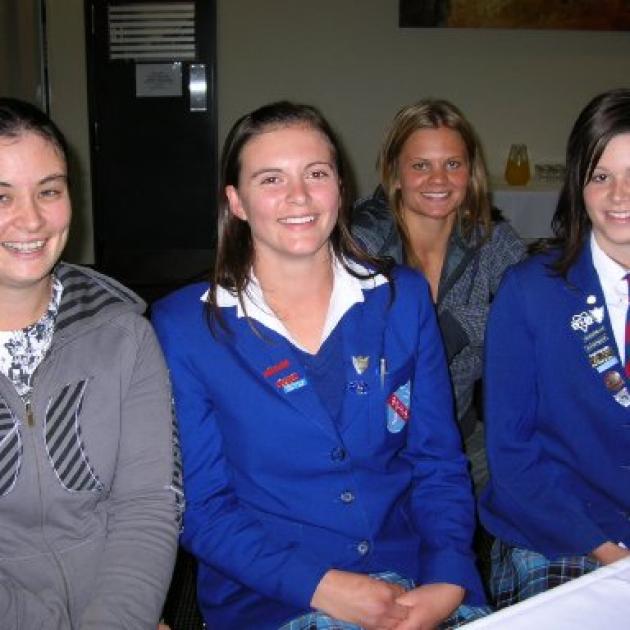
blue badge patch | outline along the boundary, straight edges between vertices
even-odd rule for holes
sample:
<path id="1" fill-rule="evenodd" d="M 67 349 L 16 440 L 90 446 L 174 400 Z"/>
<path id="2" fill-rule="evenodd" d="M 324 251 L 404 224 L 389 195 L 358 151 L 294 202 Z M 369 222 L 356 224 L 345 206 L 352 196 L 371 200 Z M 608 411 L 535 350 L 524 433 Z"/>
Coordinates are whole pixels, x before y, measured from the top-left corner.
<path id="1" fill-rule="evenodd" d="M 403 429 L 410 416 L 410 380 L 397 389 L 387 400 L 387 429 L 392 433 L 398 433 Z"/>
<path id="2" fill-rule="evenodd" d="M 307 382 L 306 378 L 303 378 L 287 384 L 283 386 L 283 390 L 285 393 L 289 393 L 295 390 L 306 386 Z"/>

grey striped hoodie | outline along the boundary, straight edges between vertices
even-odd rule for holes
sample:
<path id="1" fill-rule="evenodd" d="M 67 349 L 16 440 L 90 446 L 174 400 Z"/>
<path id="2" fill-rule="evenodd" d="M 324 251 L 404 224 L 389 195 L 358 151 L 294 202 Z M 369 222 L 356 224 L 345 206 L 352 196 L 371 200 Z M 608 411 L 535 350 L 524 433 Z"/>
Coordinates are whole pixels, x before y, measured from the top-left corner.
<path id="1" fill-rule="evenodd" d="M 174 561 L 182 506 L 181 473 L 167 371 L 150 325 L 142 316 L 145 306 L 137 296 L 113 280 L 88 269 L 62 263 L 54 270 L 64 288 L 50 350 L 35 372 L 30 400 L 26 406 L 7 377 L 0 375 L 0 621 L 3 630 L 118 630 L 155 629 Z"/>

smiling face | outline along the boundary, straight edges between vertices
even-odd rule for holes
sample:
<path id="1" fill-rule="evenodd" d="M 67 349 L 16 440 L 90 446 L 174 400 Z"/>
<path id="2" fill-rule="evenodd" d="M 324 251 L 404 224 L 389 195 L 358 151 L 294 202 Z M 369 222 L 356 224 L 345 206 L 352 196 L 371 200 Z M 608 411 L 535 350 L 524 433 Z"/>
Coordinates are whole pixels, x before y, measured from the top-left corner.
<path id="1" fill-rule="evenodd" d="M 398 179 L 396 184 L 400 191 L 402 216 L 406 220 L 410 218 L 415 219 L 419 217 L 433 220 L 453 222 L 457 211 L 465 199 L 470 177 L 470 173 L 466 148 L 463 140 L 458 132 L 447 127 L 420 129 L 411 134 L 402 147 L 398 161 Z"/>
<path id="2" fill-rule="evenodd" d="M 52 268 L 59 258 L 67 240 L 71 211 L 67 182 L 67 170 L 65 161 L 55 146 L 39 134 L 27 131 L 16 137 L 0 137 L 0 290 L 22 290 L 45 293 L 49 292 L 49 276 Z"/>
<path id="3" fill-rule="evenodd" d="M 337 220 L 341 200 L 339 178 L 335 168 L 331 144 L 321 132 L 308 126 L 299 124 L 270 129 L 254 136 L 243 147 L 240 157 L 240 172 L 238 186 L 227 186 L 225 190 L 231 212 L 240 219 L 248 222 L 251 231 L 256 261 L 263 260 L 265 264 L 285 263 L 296 259 L 327 259 L 329 238 Z"/>
<path id="4" fill-rule="evenodd" d="M 593 233 L 600 247 L 612 258 L 630 270 L 630 133 L 624 133 L 613 137 L 606 146 L 583 192 L 585 206 L 593 227 Z"/>

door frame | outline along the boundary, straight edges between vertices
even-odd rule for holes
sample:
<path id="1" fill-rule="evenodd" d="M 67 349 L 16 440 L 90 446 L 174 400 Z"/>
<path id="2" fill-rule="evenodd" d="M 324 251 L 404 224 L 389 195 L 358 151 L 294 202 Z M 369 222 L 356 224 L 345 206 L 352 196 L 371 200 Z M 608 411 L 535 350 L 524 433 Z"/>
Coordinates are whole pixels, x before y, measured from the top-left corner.
<path id="1" fill-rule="evenodd" d="M 94 250 L 97 269 L 103 266 L 105 243 L 103 239 L 106 210 L 99 191 L 107 184 L 99 173 L 97 156 L 99 139 L 98 120 L 98 102 L 96 85 L 97 75 L 97 50 L 107 50 L 108 28 L 96 29 L 96 11 L 106 12 L 109 5 L 124 4 L 154 4 L 167 3 L 171 0 L 84 0 L 86 53 L 90 150 L 90 160 L 92 175 L 91 182 L 93 205 Z M 218 180 L 219 166 L 218 162 L 217 71 L 217 15 L 216 0 L 195 0 L 195 22 L 198 32 L 209 32 L 210 37 L 196 37 L 196 58 L 183 63 L 196 63 L 201 61 L 206 64 L 207 116 L 211 132 L 210 143 L 214 153 L 213 160 L 214 172 L 209 175 L 214 179 L 215 192 L 218 190 Z M 201 260 L 201 250 L 190 250 L 192 260 Z M 205 23 L 203 30 L 197 26 L 201 23 Z M 216 243 L 216 237 L 212 244 L 213 249 Z M 191 96 L 187 94 L 183 97 L 187 99 Z M 102 24 L 108 24 L 106 18 Z"/>

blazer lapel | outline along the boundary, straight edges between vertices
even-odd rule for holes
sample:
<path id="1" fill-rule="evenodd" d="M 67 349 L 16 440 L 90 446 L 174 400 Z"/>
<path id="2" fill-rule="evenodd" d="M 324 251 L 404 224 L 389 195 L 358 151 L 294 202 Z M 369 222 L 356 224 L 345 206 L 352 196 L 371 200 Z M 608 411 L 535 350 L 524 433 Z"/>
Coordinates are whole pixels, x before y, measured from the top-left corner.
<path id="1" fill-rule="evenodd" d="M 369 308 L 362 304 L 355 304 L 345 316 L 342 322 L 343 349 L 346 390 L 342 409 L 340 429 L 344 429 L 357 419 L 367 421 L 370 403 L 375 401 L 374 395 L 382 389 L 382 380 L 387 370 L 387 363 L 384 354 L 384 334 L 386 327 L 386 310 L 389 304 L 389 291 L 383 291 L 380 296 L 372 296 Z"/>
<path id="2" fill-rule="evenodd" d="M 601 285 L 593 263 L 590 245 L 586 243 L 579 257 L 568 274 L 568 280 L 576 290 L 576 308 L 570 323 L 576 338 L 582 346 L 591 367 L 598 381 L 608 392 L 617 403 L 625 407 L 630 406 L 629 382 L 625 375 L 613 332 Z"/>
<path id="3" fill-rule="evenodd" d="M 297 412 L 329 434 L 336 436 L 335 424 L 307 379 L 298 356 L 291 345 L 283 336 L 255 321 L 250 323 L 244 317 L 235 321 L 238 332 L 230 338 L 229 343 L 258 379 L 266 383 L 271 396 L 276 397 L 293 407 Z"/>

